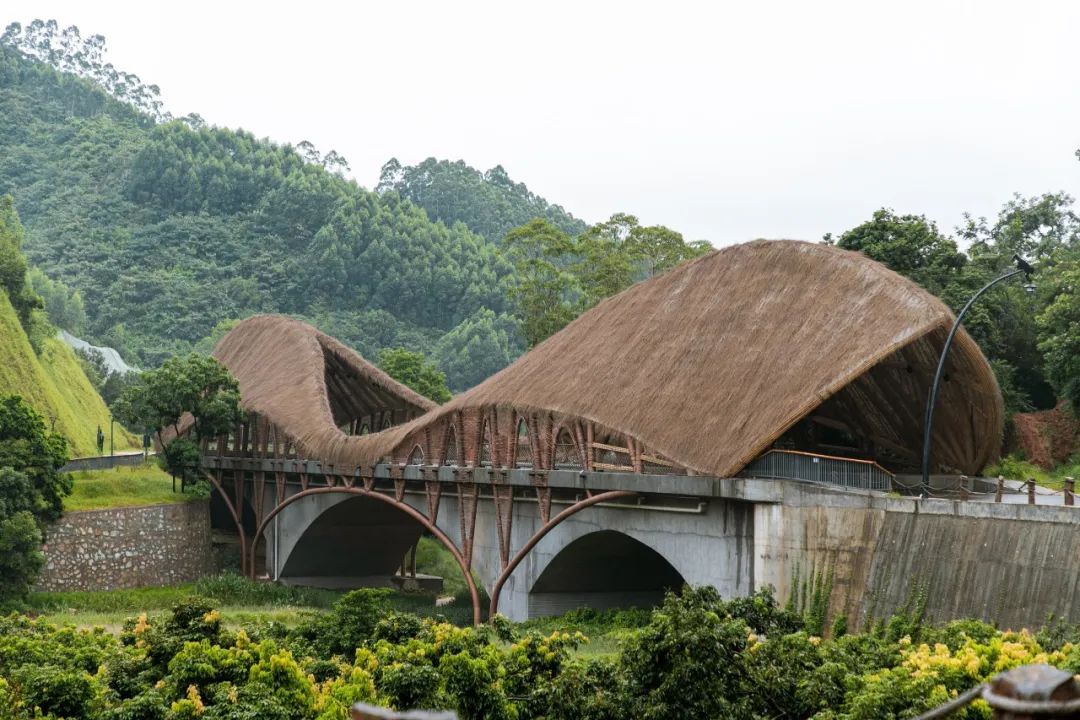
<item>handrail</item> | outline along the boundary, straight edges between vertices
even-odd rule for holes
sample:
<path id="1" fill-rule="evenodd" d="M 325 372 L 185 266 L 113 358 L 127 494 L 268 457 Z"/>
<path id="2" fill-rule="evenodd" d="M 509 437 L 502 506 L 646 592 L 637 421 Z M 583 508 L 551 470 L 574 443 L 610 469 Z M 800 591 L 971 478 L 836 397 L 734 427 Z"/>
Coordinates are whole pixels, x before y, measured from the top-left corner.
<path id="1" fill-rule="evenodd" d="M 854 489 L 888 491 L 892 489 L 895 475 L 873 461 L 827 455 L 802 451 L 771 449 L 756 458 L 742 470 L 747 477 L 755 477 L 812 482 Z"/>
<path id="2" fill-rule="evenodd" d="M 871 465 L 875 467 L 888 475 L 894 479 L 896 474 L 889 471 L 873 460 L 860 459 L 841 456 L 835 456 L 802 451 L 779 449 L 769 449 L 763 456 L 778 453 L 807 456 L 830 460 L 836 460 Z"/>

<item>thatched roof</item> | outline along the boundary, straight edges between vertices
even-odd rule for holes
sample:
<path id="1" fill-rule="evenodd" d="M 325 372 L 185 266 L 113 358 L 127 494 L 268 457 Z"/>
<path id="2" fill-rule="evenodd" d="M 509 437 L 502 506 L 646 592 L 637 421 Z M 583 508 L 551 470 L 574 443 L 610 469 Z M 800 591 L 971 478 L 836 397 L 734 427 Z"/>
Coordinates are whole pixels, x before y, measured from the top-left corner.
<path id="1" fill-rule="evenodd" d="M 215 352 L 239 377 L 246 406 L 265 409 L 273 422 L 279 415 L 313 444 L 318 433 L 319 457 L 341 464 L 368 464 L 388 453 L 409 434 L 451 412 L 493 406 L 582 418 L 625 434 L 678 463 L 702 473 L 731 477 L 811 411 L 846 414 L 884 447 L 919 448 L 927 386 L 953 315 L 943 303 L 911 282 L 862 255 L 819 244 L 791 241 L 758 241 L 721 249 L 609 298 L 488 380 L 406 425 L 362 438 L 337 437 L 320 392 L 326 336 L 281 318 L 257 318 L 240 324 Z M 938 408 L 934 457 L 943 466 L 972 474 L 993 458 L 998 450 L 1003 421 L 1002 401 L 991 368 L 973 340 L 962 330 L 955 339 Z M 291 338 L 308 338 L 300 356 L 276 333 L 287 327 Z M 349 354 L 364 380 L 374 377 L 358 355 Z M 302 408 L 293 403 L 322 404 L 322 409 Z M 260 339 L 259 348 L 247 348 L 252 339 Z M 396 385 L 399 398 L 408 391 Z"/>
<path id="2" fill-rule="evenodd" d="M 419 415 L 434 408 L 436 404 L 397 381 L 333 338 L 300 321 L 280 315 L 259 315 L 243 321 L 221 339 L 213 355 L 229 368 L 239 382 L 244 409 L 263 415 L 294 440 L 305 456 L 318 458 L 330 453 L 350 438 L 338 428 L 354 418 L 387 410 Z"/>

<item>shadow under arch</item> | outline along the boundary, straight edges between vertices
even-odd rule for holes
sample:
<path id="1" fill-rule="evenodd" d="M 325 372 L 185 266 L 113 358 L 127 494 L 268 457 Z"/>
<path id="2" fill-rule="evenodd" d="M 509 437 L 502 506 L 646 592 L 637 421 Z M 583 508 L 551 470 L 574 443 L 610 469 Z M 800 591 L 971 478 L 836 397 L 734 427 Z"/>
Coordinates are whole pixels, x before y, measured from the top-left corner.
<path id="1" fill-rule="evenodd" d="M 528 617 L 556 615 L 585 606 L 599 610 L 630 607 L 651 607 L 659 604 L 667 591 L 680 589 L 686 582 L 677 569 L 659 553 L 647 545 L 621 532 L 613 530 L 599 530 L 575 539 L 559 552 L 546 566 L 528 592 Z"/>
<path id="2" fill-rule="evenodd" d="M 464 557 L 452 540 L 433 522 L 422 513 L 409 505 L 392 497 L 358 487 L 341 486 L 312 488 L 291 495 L 276 506 L 264 517 L 250 543 L 248 563 L 253 568 L 258 546 L 267 528 L 276 516 L 286 508 L 304 498 L 321 494 L 344 494 L 357 497 L 369 498 L 374 501 L 387 504 L 416 521 L 450 551 L 462 572 L 470 593 L 474 625 L 479 625 L 481 621 L 481 609 L 479 595 L 469 567 Z"/>

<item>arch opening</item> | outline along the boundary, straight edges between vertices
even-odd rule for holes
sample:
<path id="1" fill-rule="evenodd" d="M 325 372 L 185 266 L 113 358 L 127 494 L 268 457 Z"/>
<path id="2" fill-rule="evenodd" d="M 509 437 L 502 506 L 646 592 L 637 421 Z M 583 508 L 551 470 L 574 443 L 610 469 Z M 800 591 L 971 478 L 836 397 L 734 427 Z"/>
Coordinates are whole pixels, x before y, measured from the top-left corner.
<path id="1" fill-rule="evenodd" d="M 587 534 L 571 542 L 551 560 L 530 589 L 528 599 L 528 617 L 556 615 L 583 607 L 601 610 L 615 608 L 638 607 L 652 607 L 660 604 L 666 591 L 679 589 L 686 583 L 681 574 L 661 555 L 647 545 L 618 531 L 602 530 Z"/>
<path id="2" fill-rule="evenodd" d="M 490 428 L 488 420 L 485 418 L 483 422 L 483 427 L 480 446 L 479 461 L 481 466 L 492 466 L 492 448 Z"/>
<path id="3" fill-rule="evenodd" d="M 418 443 L 414 447 L 409 456 L 407 464 L 410 465 L 424 465 L 424 451 Z"/>
<path id="4" fill-rule="evenodd" d="M 521 418 L 518 423 L 516 433 L 516 449 L 515 459 L 516 467 L 523 468 L 531 468 L 533 465 L 532 446 L 529 427 L 524 418 Z"/>
<path id="5" fill-rule="evenodd" d="M 456 430 L 453 424 L 450 424 L 447 433 L 444 454 L 443 465 L 448 466 L 455 466 L 460 464 L 459 461 L 460 456 Z"/>
<path id="6" fill-rule="evenodd" d="M 337 588 L 392 586 L 403 580 L 399 576 L 406 554 L 416 545 L 424 530 L 423 526 L 404 512 L 386 504 L 361 496 L 350 496 L 326 509 L 306 527 L 289 552 L 280 568 L 278 579 L 288 584 Z M 427 581 L 439 587 L 442 583 L 440 578 Z M 271 538 L 267 544 L 268 551 L 272 553 L 273 543 Z"/>
<path id="7" fill-rule="evenodd" d="M 553 467 L 556 469 L 582 469 L 582 457 L 576 445 L 567 428 L 564 427 L 559 430 L 556 441 L 555 447 Z"/>

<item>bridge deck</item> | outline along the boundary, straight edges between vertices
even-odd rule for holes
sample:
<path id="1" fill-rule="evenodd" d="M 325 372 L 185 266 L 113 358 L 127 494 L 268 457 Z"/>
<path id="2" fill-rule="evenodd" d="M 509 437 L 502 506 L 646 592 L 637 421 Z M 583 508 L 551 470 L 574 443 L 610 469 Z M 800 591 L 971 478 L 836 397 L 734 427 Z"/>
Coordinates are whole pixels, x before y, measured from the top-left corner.
<path id="1" fill-rule="evenodd" d="M 472 482 L 482 486 L 501 484 L 533 489 L 541 481 L 552 490 L 574 490 L 582 492 L 620 490 L 644 494 L 702 498 L 720 498 L 762 503 L 782 502 L 783 494 L 781 483 L 774 480 L 747 478 L 719 478 L 710 476 L 646 474 L 604 471 L 509 469 L 483 467 L 421 466 L 417 465 L 397 466 L 382 464 L 374 467 L 373 474 L 378 481 L 398 478 L 413 482 L 436 481 L 449 485 L 462 482 Z M 268 459 L 221 456 L 203 456 L 203 466 L 210 470 L 280 473 L 293 476 L 304 474 L 315 477 L 324 476 L 361 478 L 358 472 L 342 474 L 314 460 Z"/>

